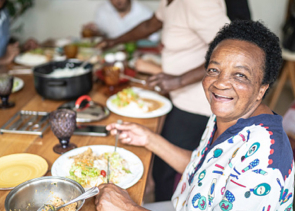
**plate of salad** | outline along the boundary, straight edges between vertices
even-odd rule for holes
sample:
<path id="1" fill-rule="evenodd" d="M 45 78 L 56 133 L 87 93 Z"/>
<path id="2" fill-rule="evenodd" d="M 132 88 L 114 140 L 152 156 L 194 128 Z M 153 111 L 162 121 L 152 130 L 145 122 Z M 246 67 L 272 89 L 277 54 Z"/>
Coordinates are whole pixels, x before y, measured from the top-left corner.
<path id="1" fill-rule="evenodd" d="M 129 151 L 122 148 L 117 148 L 116 152 L 114 152 L 114 146 L 100 145 L 92 145 L 74 149 L 60 156 L 54 163 L 51 169 L 52 176 L 57 176 L 66 177 L 74 180 L 81 184 L 86 189 L 96 186 L 103 183 L 107 183 L 107 177 L 113 183 L 124 189 L 126 189 L 136 184 L 143 174 L 144 169 L 141 160 L 136 155 Z M 108 169 L 108 161 L 109 163 L 109 172 Z"/>

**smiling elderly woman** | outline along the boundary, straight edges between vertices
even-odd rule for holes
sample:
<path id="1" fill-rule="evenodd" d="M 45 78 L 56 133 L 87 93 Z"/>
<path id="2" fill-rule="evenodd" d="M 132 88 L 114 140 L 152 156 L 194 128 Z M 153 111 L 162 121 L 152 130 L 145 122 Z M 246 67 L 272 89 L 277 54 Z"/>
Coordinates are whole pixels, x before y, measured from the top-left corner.
<path id="1" fill-rule="evenodd" d="M 259 210 L 292 210 L 294 183 L 293 156 L 289 141 L 282 127 L 282 117 L 271 111 L 266 105 L 262 104 L 262 100 L 269 87 L 276 79 L 282 61 L 278 38 L 259 22 L 245 21 L 237 21 L 225 26 L 217 35 L 211 44 L 206 56 L 206 74 L 203 80 L 203 86 L 213 114 L 209 120 L 199 147 L 193 152 L 181 149 L 171 144 L 166 140 L 142 126 L 126 122 L 122 125 L 112 124 L 107 127 L 114 135 L 117 129 L 122 131 L 120 137 L 122 143 L 143 146 L 155 153 L 183 175 L 172 198 L 172 203 L 176 210 Z M 98 210 L 146 210 L 133 203 L 126 191 L 110 184 L 100 186 L 101 191 L 96 200 Z"/>

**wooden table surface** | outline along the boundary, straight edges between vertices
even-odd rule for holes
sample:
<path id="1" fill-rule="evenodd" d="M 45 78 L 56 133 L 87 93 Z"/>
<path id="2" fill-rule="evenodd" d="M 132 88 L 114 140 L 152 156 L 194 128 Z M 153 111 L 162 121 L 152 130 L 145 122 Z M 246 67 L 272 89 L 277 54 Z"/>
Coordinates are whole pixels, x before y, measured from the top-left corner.
<path id="1" fill-rule="evenodd" d="M 53 152 L 53 146 L 57 144 L 58 140 L 49 128 L 44 133 L 42 138 L 36 135 L 11 134 L 7 133 L 0 135 L 0 157 L 16 153 L 30 153 L 38 155 L 44 158 L 48 163 L 49 167 L 46 175 L 50 177 L 51 173 L 50 170 L 53 163 L 60 155 Z M 22 90 L 19 91 L 10 95 L 10 100 L 16 103 L 15 107 L 4 110 L 0 110 L 0 128 L 17 112 L 21 110 L 41 111 L 45 111 L 49 112 L 54 110 L 66 101 L 56 101 L 45 99 L 38 95 L 34 88 L 33 75 L 15 75 L 20 78 L 23 79 L 25 84 Z M 151 162 L 152 156 L 151 152 L 142 147 L 129 146 L 118 143 L 118 147 L 121 147 L 132 152 L 140 158 L 144 166 L 144 172 L 142 178 L 133 186 L 127 189 L 127 190 L 131 197 L 137 204 L 141 204 L 143 197 Z M 164 117 L 144 119 L 140 119 L 124 117 L 111 113 L 109 117 L 101 121 L 90 123 L 93 124 L 105 125 L 114 122 L 121 118 L 123 121 L 136 122 L 146 126 L 155 132 L 159 132 L 161 128 Z M 114 146 L 115 142 L 115 138 L 112 136 L 103 137 L 83 136 L 72 135 L 70 142 L 75 144 L 79 147 L 90 145 L 110 145 Z M 95 82 L 92 90 L 89 94 L 93 100 L 104 105 L 105 105 L 107 97 L 104 93 L 106 88 L 102 85 Z M 81 211 L 95 211 L 94 199 L 87 199 Z M 5 210 L 4 203 L 9 191 L 0 190 L 0 210 Z"/>

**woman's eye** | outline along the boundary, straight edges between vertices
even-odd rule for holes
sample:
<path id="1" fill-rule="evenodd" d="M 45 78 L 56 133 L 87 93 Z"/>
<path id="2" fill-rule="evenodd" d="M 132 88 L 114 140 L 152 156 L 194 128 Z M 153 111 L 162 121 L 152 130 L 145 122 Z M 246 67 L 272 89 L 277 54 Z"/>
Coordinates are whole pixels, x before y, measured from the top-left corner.
<path id="1" fill-rule="evenodd" d="M 218 72 L 219 71 L 213 68 L 209 68 L 208 70 L 207 68 L 207 73 L 210 74 L 217 74 Z"/>
<path id="2" fill-rule="evenodd" d="M 247 79 L 247 77 L 243 74 L 239 73 L 235 74 L 239 77 Z"/>

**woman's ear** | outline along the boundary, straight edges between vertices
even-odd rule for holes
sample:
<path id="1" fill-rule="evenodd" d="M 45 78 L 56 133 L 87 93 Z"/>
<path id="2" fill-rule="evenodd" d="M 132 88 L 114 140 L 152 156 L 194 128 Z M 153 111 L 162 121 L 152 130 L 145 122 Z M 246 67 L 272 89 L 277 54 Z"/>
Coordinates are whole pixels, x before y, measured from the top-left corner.
<path id="1" fill-rule="evenodd" d="M 262 100 L 265 93 L 269 87 L 269 84 L 264 84 L 266 85 L 261 85 L 260 90 L 259 88 L 259 93 L 257 97 L 258 102 L 259 101 Z"/>

